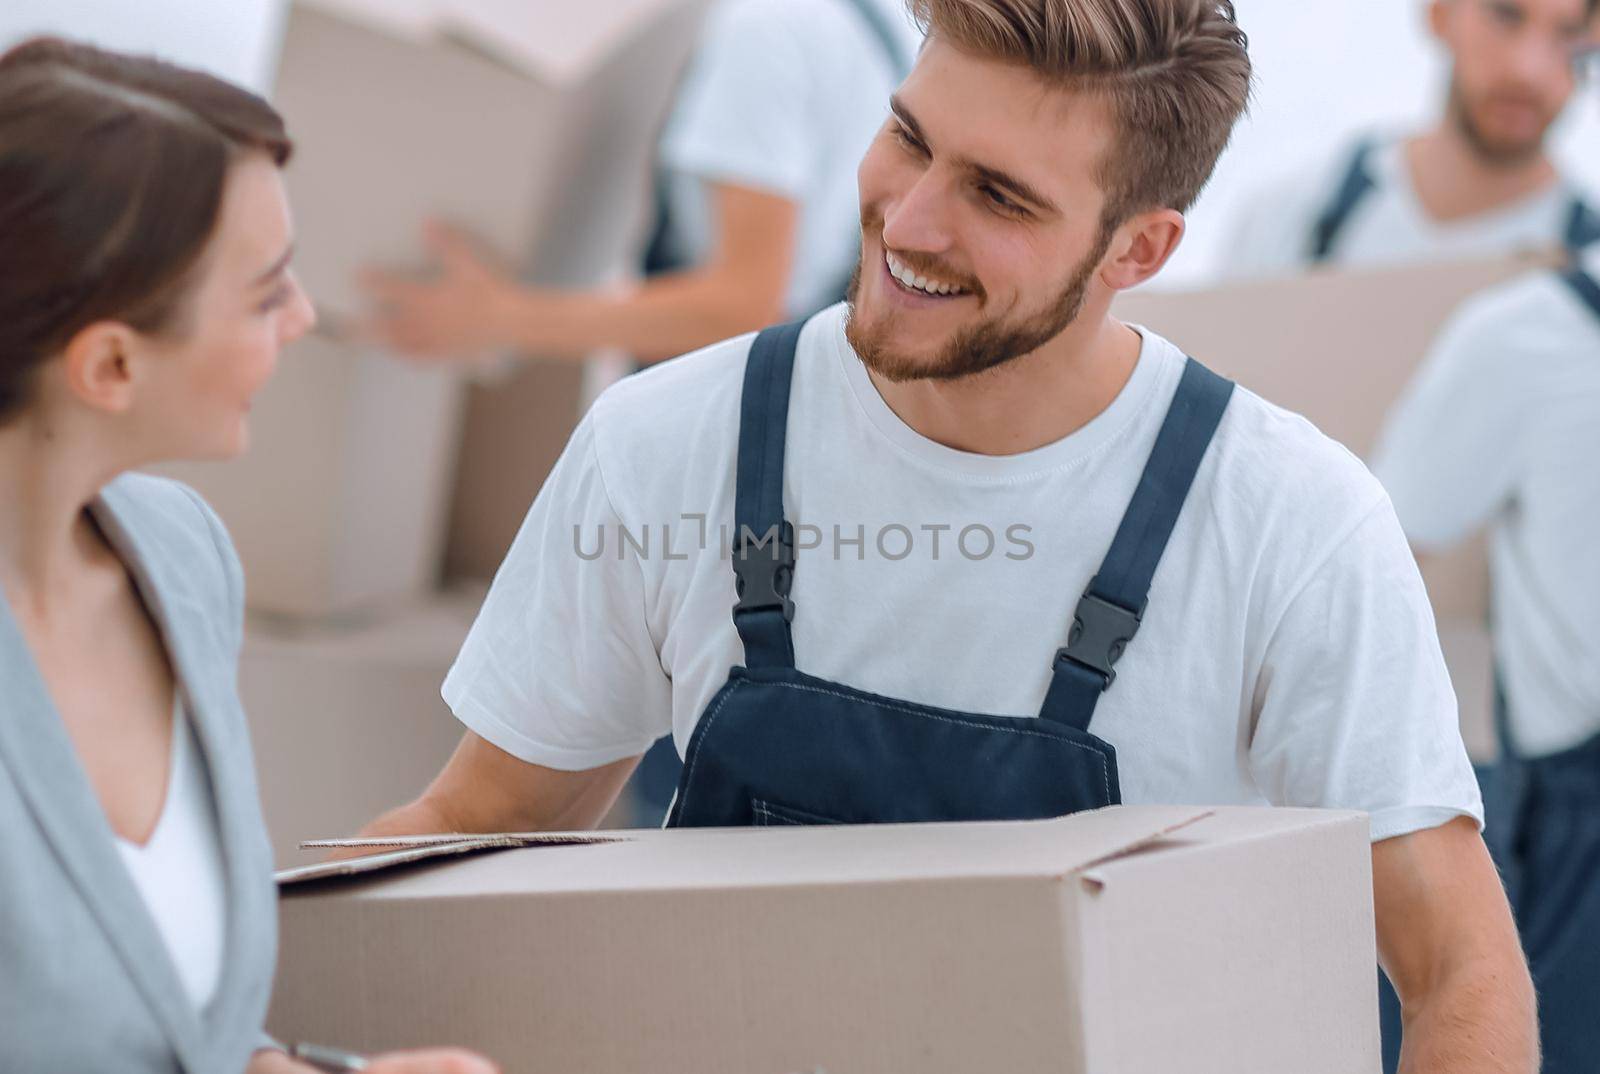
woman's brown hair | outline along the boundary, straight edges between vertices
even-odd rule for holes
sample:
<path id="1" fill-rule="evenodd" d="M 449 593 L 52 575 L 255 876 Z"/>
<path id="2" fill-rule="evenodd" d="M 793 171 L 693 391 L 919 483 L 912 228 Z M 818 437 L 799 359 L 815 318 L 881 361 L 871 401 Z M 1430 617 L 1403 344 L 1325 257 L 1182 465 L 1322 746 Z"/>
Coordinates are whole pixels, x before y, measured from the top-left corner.
<path id="1" fill-rule="evenodd" d="M 116 320 L 144 333 L 182 332 L 185 298 L 219 214 L 229 167 L 245 151 L 265 152 L 281 167 L 292 153 L 282 119 L 263 99 L 215 77 L 151 58 L 119 54 L 55 38 L 38 38 L 0 54 L 0 423 L 26 405 L 34 371 L 90 323 Z"/>

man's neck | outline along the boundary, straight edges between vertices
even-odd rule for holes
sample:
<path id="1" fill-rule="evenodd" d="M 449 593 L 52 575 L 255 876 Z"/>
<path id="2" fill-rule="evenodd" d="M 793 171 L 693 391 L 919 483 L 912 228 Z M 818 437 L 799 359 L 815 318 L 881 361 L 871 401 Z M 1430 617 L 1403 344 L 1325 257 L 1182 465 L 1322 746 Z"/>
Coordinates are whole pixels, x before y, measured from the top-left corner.
<path id="1" fill-rule="evenodd" d="M 1521 161 L 1506 164 L 1487 160 L 1448 118 L 1439 126 L 1403 143 L 1403 157 L 1416 195 L 1427 215 L 1436 222 L 1447 223 L 1501 210 L 1552 188 L 1559 180 L 1559 173 L 1546 153 L 1538 152 Z"/>
<path id="2" fill-rule="evenodd" d="M 891 410 L 913 430 L 928 439 L 952 449 L 990 456 L 1014 455 L 1044 447 L 1080 430 L 1108 407 L 1125 387 L 1137 364 L 1143 341 L 1138 333 L 1103 312 L 1097 317 L 1087 314 L 1042 348 L 986 373 L 953 381 L 918 380 L 896 383 L 872 374 L 873 383 Z"/>

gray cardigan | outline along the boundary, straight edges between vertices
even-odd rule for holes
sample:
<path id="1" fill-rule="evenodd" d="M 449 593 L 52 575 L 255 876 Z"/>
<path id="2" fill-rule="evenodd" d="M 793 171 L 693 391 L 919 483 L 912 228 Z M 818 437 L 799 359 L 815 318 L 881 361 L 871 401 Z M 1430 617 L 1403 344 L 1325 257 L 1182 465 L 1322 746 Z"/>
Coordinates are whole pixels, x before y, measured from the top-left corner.
<path id="1" fill-rule="evenodd" d="M 215 996 L 204 1011 L 194 1010 L 138 889 L 120 860 L 113 833 L 10 611 L 0 598 L 0 1071 L 57 1074 L 109 1071 L 132 1074 L 239 1074 L 259 1044 L 275 962 L 276 916 L 271 853 L 259 805 L 248 734 L 236 687 L 243 614 L 243 577 L 220 521 L 192 491 L 171 481 L 129 474 L 106 486 L 91 510 L 132 574 L 165 642 L 200 743 L 218 811 L 228 894 L 224 968 Z"/>

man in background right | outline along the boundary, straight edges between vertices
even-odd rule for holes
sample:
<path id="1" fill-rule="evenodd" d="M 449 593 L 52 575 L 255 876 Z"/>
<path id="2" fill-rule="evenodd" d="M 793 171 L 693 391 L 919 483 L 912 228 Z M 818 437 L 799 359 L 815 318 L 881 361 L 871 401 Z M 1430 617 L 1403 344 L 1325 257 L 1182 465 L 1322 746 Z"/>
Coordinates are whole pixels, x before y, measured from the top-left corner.
<path id="1" fill-rule="evenodd" d="M 1576 58 L 1595 26 L 1600 0 L 1430 0 L 1427 12 L 1431 32 L 1451 57 L 1450 85 L 1444 114 L 1434 128 L 1406 138 L 1367 137 L 1249 199 L 1235 226 L 1225 271 L 1232 278 L 1288 274 L 1321 264 L 1378 265 L 1483 257 L 1563 247 L 1576 250 L 1600 238 L 1600 215 L 1560 173 L 1547 151 L 1547 137 L 1580 81 Z"/>
<path id="2" fill-rule="evenodd" d="M 1486 839 L 1506 882 L 1538 993 L 1545 1074 L 1591 1074 L 1600 1062 L 1600 281 L 1600 246 L 1572 266 L 1523 278 L 1472 300 L 1452 321 L 1390 417 L 1373 462 L 1412 544 L 1423 557 L 1487 527 L 1492 538 L 1491 574 L 1500 758 L 1485 780 Z M 1385 1039 L 1387 1059 L 1392 1065 L 1399 1042 Z"/>

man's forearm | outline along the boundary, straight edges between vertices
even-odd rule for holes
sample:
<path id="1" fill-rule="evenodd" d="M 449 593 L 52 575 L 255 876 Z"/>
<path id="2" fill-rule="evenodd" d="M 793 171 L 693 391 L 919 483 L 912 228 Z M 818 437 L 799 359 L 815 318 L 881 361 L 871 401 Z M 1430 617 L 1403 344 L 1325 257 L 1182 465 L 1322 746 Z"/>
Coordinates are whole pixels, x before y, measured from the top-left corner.
<path id="1" fill-rule="evenodd" d="M 376 838 L 387 836 L 443 834 L 456 832 L 464 830 L 443 811 L 430 797 L 425 796 L 385 813 L 361 829 L 360 836 Z"/>
<path id="2" fill-rule="evenodd" d="M 1533 987 L 1519 952 L 1496 960 L 1484 958 L 1461 965 L 1439 980 L 1428 994 L 1406 1005 L 1403 1018 L 1403 1048 L 1399 1074 L 1536 1074 L 1539 1067 L 1538 1031 Z"/>
<path id="3" fill-rule="evenodd" d="M 640 759 L 634 756 L 587 771 L 562 771 L 524 762 L 469 732 L 441 773 L 418 799 L 388 812 L 361 829 L 364 837 L 408 835 L 592 829 L 602 823 Z"/>
<path id="4" fill-rule="evenodd" d="M 1532 983 L 1506 894 L 1473 818 L 1463 815 L 1445 824 L 1382 841 L 1373 845 L 1374 889 L 1380 959 L 1402 1003 L 1403 1033 L 1401 1074 L 1536 1074 L 1538 1067 L 1538 1032 Z"/>
<path id="5" fill-rule="evenodd" d="M 722 272 L 693 271 L 649 280 L 630 293 L 529 291 L 509 312 L 509 334 L 519 348 L 532 352 L 577 357 L 604 346 L 627 350 L 647 363 L 673 357 L 748 331 L 757 330 L 782 317 L 782 302 L 771 302 L 755 288 Z"/>

